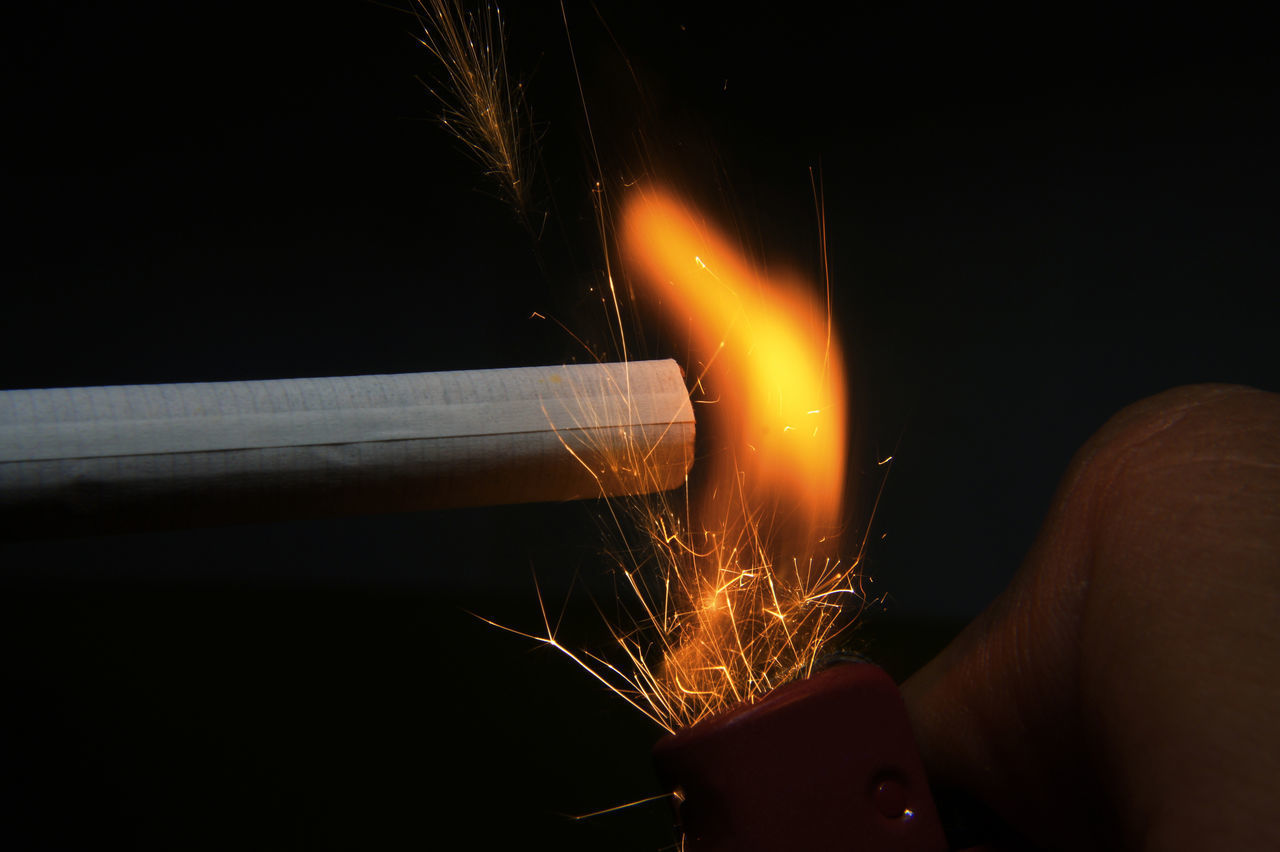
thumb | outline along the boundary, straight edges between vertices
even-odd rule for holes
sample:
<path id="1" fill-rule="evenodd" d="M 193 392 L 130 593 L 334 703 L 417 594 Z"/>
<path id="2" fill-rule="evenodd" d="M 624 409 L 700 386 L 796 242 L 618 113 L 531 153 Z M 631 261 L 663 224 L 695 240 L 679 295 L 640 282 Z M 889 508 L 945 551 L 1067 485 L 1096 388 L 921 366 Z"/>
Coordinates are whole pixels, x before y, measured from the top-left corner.
<path id="1" fill-rule="evenodd" d="M 1273 724 L 1280 700 L 1274 674 L 1280 667 L 1280 522 L 1280 397 L 1237 386 L 1195 386 L 1167 392 L 1117 414 L 1077 455 L 1058 489 L 1040 535 L 1008 589 L 937 658 L 906 682 L 902 690 L 926 767 L 939 791 L 956 790 L 977 798 L 1017 832 L 1045 848 L 1276 848 L 1280 827 L 1268 804 L 1280 766 L 1280 737 Z"/>

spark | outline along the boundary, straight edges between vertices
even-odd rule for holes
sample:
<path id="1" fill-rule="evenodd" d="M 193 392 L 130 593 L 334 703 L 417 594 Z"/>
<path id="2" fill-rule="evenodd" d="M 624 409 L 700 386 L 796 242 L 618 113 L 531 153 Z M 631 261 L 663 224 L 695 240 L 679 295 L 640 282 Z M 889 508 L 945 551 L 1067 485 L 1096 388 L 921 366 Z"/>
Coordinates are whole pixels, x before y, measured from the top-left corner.
<path id="1" fill-rule="evenodd" d="M 414 12 L 423 32 L 417 39 L 441 64 L 445 76 L 434 84 L 423 82 L 444 109 L 440 122 L 462 143 L 465 149 L 497 187 L 500 198 L 512 206 L 528 230 L 533 231 L 529 221 L 532 173 L 529 123 L 521 83 L 512 84 L 507 67 L 505 47 L 505 28 L 499 7 L 487 3 L 478 13 L 464 10 L 462 0 L 415 0 Z"/>
<path id="2" fill-rule="evenodd" d="M 619 805 L 613 806 L 584 814 L 576 815 L 566 815 L 571 819 L 577 821 L 596 817 L 616 812 L 652 802 L 671 798 L 672 794 L 668 793 L 663 793 Z"/>

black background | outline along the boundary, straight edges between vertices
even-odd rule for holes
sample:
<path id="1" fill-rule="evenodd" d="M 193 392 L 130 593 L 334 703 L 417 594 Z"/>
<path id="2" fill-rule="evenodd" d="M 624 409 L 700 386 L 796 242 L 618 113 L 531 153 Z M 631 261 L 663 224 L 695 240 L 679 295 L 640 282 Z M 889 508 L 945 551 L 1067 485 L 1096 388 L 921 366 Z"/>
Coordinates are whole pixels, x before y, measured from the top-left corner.
<path id="1" fill-rule="evenodd" d="M 759 255 L 815 274 L 820 267 L 810 168 L 821 170 L 835 313 L 852 384 L 851 530 L 866 526 L 883 454 L 895 456 L 866 564 L 884 603 L 859 640 L 901 677 L 998 592 L 1020 561 L 1070 453 L 1122 405 L 1180 383 L 1228 380 L 1277 390 L 1276 102 L 1266 29 L 1258 19 L 1162 6 L 973 8 L 919 3 L 819 5 L 567 3 L 568 18 L 607 187 L 655 171 L 677 176 Z M 267 378 L 534 365 L 585 357 L 579 344 L 533 311 L 558 318 L 608 356 L 608 324 L 594 293 L 602 269 L 587 186 L 595 169 L 558 5 L 527 2 L 506 10 L 512 74 L 524 82 L 538 137 L 538 241 L 534 242 L 436 120 L 439 109 L 416 77 L 435 73 L 405 13 L 356 1 L 301 4 L 66 3 L 25 10 L 4 29 L 4 298 L 0 305 L 0 387 L 22 387 Z M 0 649 L 7 716 L 0 731 L 1 837 L 10 848 L 425 847 L 456 836 L 470 848 L 659 849 L 672 841 L 662 803 L 577 823 L 562 817 L 657 793 L 645 753 L 658 732 L 555 655 L 481 624 L 467 610 L 532 630 L 539 625 L 532 574 L 557 604 L 575 576 L 596 589 L 606 568 L 591 504 L 505 508 L 0 545 Z M 565 629 L 585 643 L 598 639 L 588 602 L 574 599 Z M 649 334 L 645 356 L 681 356 Z"/>

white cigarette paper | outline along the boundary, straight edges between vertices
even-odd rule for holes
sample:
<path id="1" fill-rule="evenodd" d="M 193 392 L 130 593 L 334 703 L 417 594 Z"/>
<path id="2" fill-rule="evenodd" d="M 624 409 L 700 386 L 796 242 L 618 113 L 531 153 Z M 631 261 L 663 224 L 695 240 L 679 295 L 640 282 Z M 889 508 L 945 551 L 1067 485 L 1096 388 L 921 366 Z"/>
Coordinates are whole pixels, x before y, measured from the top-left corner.
<path id="1" fill-rule="evenodd" d="M 681 371 L 674 360 L 472 371 L 257 381 L 0 391 L 0 532 L 12 535 L 190 526 L 316 516 L 404 511 L 639 494 L 681 486 L 693 459 L 694 418 Z"/>

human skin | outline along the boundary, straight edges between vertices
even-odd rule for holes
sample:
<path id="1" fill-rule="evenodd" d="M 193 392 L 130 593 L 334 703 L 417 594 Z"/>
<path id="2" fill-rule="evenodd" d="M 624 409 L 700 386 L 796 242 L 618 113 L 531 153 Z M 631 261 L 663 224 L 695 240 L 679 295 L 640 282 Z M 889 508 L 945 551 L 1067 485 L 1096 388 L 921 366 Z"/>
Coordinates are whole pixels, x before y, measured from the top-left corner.
<path id="1" fill-rule="evenodd" d="M 940 655 L 906 682 L 902 689 L 925 764 L 936 787 L 972 794 L 1037 849 L 1280 850 L 1280 396 L 1240 386 L 1200 385 L 1172 390 L 1130 406 L 1111 419 L 1077 454 L 1064 477 L 1036 542 L 1008 589 Z"/>

